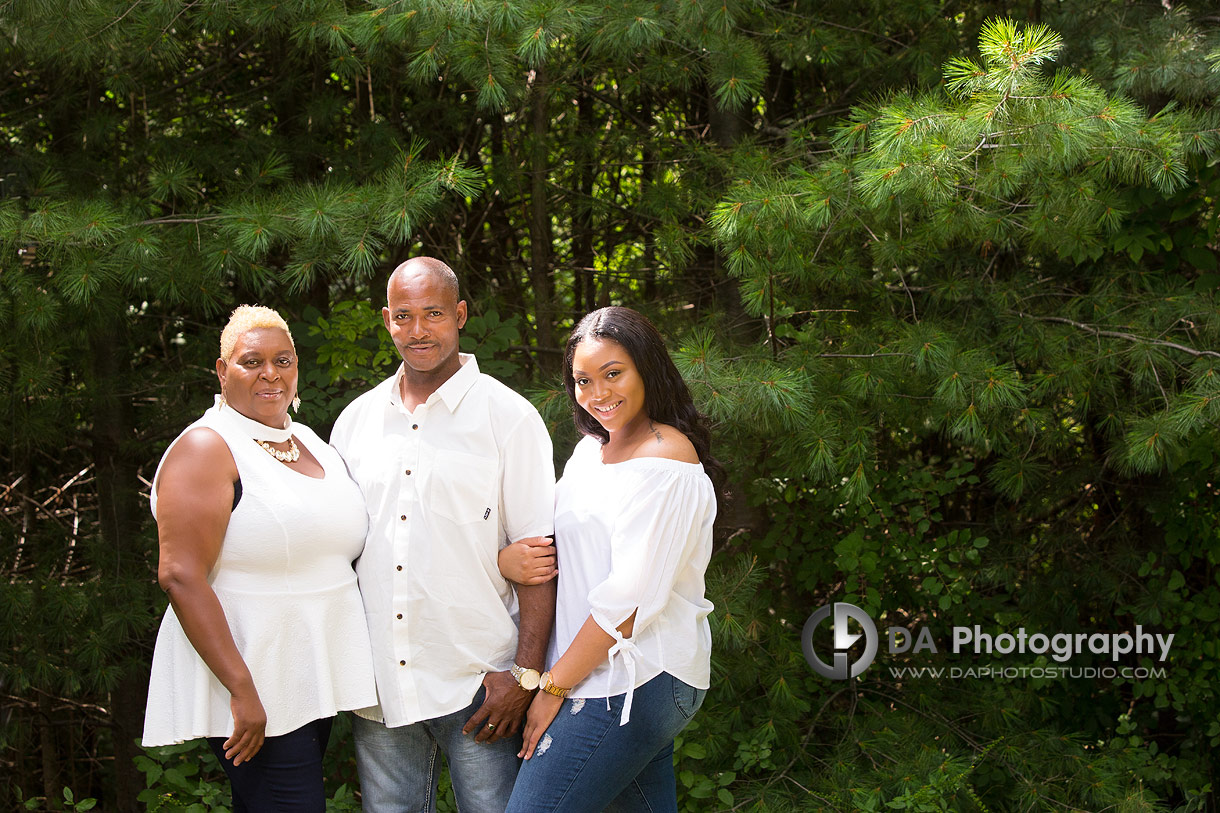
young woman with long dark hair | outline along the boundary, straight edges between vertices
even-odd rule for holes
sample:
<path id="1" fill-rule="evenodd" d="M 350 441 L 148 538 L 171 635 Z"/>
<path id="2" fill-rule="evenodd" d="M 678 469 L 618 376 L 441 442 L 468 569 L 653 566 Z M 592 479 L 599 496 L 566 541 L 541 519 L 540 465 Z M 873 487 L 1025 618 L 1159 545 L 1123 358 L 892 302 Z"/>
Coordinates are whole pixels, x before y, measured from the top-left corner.
<path id="1" fill-rule="evenodd" d="M 524 733 L 523 764 L 507 810 L 521 812 L 619 810 L 677 811 L 672 759 L 674 738 L 700 707 L 709 684 L 711 637 L 707 617 L 713 606 L 704 596 L 704 574 L 711 554 L 712 528 L 723 469 L 710 453 L 710 433 L 657 330 L 645 317 L 625 307 L 608 307 L 588 314 L 571 333 L 564 357 L 564 382 L 582 435 L 557 486 L 555 528 L 560 571 L 555 632 L 539 690 L 531 704 Z M 510 553 L 501 560 L 508 577 L 526 579 L 534 572 L 505 563 L 519 559 Z"/>

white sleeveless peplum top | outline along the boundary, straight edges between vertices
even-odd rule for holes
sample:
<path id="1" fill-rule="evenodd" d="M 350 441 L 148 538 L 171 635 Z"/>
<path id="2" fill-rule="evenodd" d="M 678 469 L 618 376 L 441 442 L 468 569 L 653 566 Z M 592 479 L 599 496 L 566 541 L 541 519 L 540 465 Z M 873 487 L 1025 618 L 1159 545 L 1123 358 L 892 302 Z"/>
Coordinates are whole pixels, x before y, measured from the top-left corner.
<path id="1" fill-rule="evenodd" d="M 306 447 L 326 470 L 323 478 L 308 477 L 278 462 L 252 439 L 230 407 L 213 407 L 182 433 L 204 426 L 218 432 L 234 457 L 241 484 L 241 497 L 229 520 L 222 548 L 209 581 L 222 606 L 237 648 L 248 666 L 267 715 L 266 736 L 284 735 L 314 720 L 333 716 L 339 711 L 370 707 L 377 703 L 368 631 L 352 563 L 363 551 L 367 520 L 362 494 L 336 452 L 305 426 L 294 423 L 291 428 L 299 444 Z M 229 737 L 233 729 L 229 693 L 201 659 L 186 636 L 171 606 L 167 609 L 160 628 L 153 657 L 143 739 L 143 746 L 167 745 L 201 737 Z M 150 506 L 156 516 L 157 495 L 154 477 Z"/>

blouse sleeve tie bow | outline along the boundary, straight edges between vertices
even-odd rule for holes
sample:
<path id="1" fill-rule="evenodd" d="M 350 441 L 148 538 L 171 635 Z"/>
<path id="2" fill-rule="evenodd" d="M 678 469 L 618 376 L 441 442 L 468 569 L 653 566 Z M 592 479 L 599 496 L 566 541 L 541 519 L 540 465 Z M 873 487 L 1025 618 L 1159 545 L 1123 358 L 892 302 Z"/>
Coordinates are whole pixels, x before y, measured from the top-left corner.
<path id="1" fill-rule="evenodd" d="M 612 685 L 615 671 L 618 660 L 617 655 L 622 655 L 621 659 L 628 678 L 628 686 L 620 719 L 620 726 L 628 724 L 634 694 L 636 679 L 636 655 L 638 648 L 632 638 L 624 638 L 618 630 L 612 628 L 611 634 L 616 642 L 608 651 L 608 656 L 610 660 L 609 681 Z M 607 698 L 607 709 L 609 709 L 609 698 Z"/>

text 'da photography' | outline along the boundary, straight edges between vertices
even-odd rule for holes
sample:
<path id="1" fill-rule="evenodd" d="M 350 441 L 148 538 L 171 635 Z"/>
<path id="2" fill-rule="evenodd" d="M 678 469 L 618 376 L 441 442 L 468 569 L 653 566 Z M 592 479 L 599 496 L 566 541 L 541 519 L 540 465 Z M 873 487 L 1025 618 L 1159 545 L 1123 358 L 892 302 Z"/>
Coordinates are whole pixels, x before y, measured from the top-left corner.
<path id="1" fill-rule="evenodd" d="M 832 681 L 842 681 L 873 672 L 891 681 L 930 680 L 936 681 L 1029 680 L 1031 688 L 1050 680 L 1162 680 L 1170 675 L 1172 649 L 1177 633 L 1138 625 L 1127 631 L 1063 630 L 998 629 L 977 624 L 954 623 L 953 619 L 937 619 L 905 625 L 880 626 L 889 617 L 919 617 L 918 611 L 882 611 L 877 618 L 850 602 L 833 602 L 813 611 L 803 625 L 801 640 L 804 658 L 815 674 Z"/>

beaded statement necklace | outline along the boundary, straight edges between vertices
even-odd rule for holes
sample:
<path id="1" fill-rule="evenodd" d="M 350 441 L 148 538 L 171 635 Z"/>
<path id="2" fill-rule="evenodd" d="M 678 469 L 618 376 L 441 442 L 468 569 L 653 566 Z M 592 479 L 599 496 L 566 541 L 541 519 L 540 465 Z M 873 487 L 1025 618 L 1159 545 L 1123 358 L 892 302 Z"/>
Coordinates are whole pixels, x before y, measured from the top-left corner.
<path id="1" fill-rule="evenodd" d="M 292 419 L 286 416 L 286 426 L 281 429 L 266 425 L 245 416 L 224 401 L 223 396 L 216 396 L 216 407 L 230 422 L 244 431 L 257 444 L 278 461 L 285 463 L 296 463 L 300 457 L 300 449 L 292 435 Z M 271 444 L 287 442 L 291 445 L 287 451 L 276 450 Z"/>
<path id="2" fill-rule="evenodd" d="M 298 461 L 300 457 L 300 450 L 294 439 L 289 437 L 290 450 L 284 451 L 273 448 L 269 442 L 262 440 L 256 440 L 255 442 L 278 461 L 286 463 L 294 463 Z"/>

